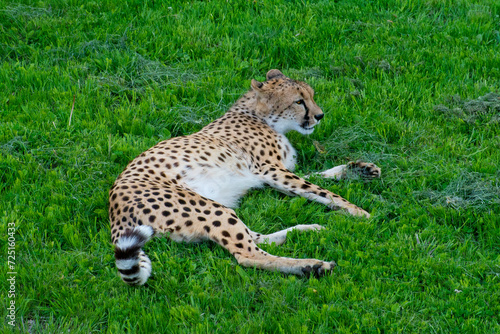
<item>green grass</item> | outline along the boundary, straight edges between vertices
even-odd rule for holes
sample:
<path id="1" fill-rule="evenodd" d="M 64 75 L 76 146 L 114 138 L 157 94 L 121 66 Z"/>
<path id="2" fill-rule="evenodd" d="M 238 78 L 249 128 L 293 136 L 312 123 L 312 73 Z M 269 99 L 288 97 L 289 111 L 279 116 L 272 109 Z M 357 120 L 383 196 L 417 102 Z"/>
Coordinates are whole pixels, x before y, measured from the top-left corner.
<path id="1" fill-rule="evenodd" d="M 7 223 L 16 223 L 16 329 L 32 333 L 90 332 L 281 333 L 381 332 L 500 333 L 500 34 L 499 1 L 390 0 L 185 2 L 179 1 L 53 1 L 3 1 L 0 6 L 0 234 L 2 258 L 7 258 Z M 299 198 L 289 198 L 270 189 L 250 192 L 236 212 L 254 231 L 271 232 L 300 223 L 319 223 L 328 228 L 320 233 L 292 233 L 283 246 L 268 245 L 263 248 L 279 256 L 312 257 L 339 262 L 332 276 L 307 279 L 239 267 L 229 253 L 214 244 L 179 244 L 160 238 L 145 246 L 153 262 L 153 275 L 145 287 L 131 288 L 122 283 L 115 268 L 107 212 L 107 193 L 114 180 L 132 158 L 161 140 L 194 132 L 221 115 L 250 85 L 251 78 L 263 80 L 267 69 L 280 68 L 285 74 L 312 84 L 326 118 L 312 136 L 288 135 L 299 152 L 298 174 L 302 175 L 361 158 L 382 167 L 382 179 L 367 183 L 355 178 L 339 182 L 317 178 L 313 180 L 373 213 L 370 220 L 354 218 Z M 2 296 L 8 290 L 6 264 L 0 274 Z M 9 298 L 0 298 L 0 308 L 6 315 Z M 13 329 L 5 320 L 0 325 L 5 332 Z"/>

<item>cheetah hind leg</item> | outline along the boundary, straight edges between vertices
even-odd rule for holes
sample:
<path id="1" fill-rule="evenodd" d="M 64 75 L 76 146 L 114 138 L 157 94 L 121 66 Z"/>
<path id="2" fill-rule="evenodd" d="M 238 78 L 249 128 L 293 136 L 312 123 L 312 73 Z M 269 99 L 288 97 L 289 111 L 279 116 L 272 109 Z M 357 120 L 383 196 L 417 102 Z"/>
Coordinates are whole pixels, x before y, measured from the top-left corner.
<path id="1" fill-rule="evenodd" d="M 273 271 L 278 271 L 287 274 L 292 274 L 309 277 L 311 275 L 318 277 L 326 274 L 334 269 L 336 263 L 332 261 L 323 261 L 315 259 L 300 259 L 281 257 L 272 255 L 259 248 L 256 244 L 258 242 L 275 242 L 280 244 L 285 241 L 287 232 L 294 229 L 303 230 L 317 230 L 323 228 L 318 225 L 300 225 L 268 235 L 262 235 L 248 230 L 244 223 L 239 218 L 231 228 L 230 232 L 225 233 L 226 238 L 219 240 L 216 235 L 212 235 L 211 239 L 217 242 L 231 253 L 235 257 L 239 264 L 245 267 L 251 267 Z"/>
<path id="2" fill-rule="evenodd" d="M 360 161 L 354 162 L 352 161 L 345 165 L 340 165 L 319 173 L 315 173 L 312 175 L 319 175 L 324 178 L 329 178 L 338 180 L 348 178 L 350 174 L 358 175 L 360 177 L 366 179 L 370 179 L 379 178 L 381 175 L 381 169 L 373 163 L 367 163 Z M 311 175 L 308 175 L 304 178 L 309 178 Z"/>
<path id="3" fill-rule="evenodd" d="M 318 231 L 325 228 L 323 226 L 316 224 L 311 224 L 309 225 L 298 225 L 276 232 L 271 234 L 265 235 L 251 231 L 250 230 L 250 234 L 255 243 L 259 244 L 266 243 L 270 244 L 274 242 L 277 246 L 283 244 L 286 240 L 287 233 L 293 230 L 306 231 L 310 230 L 314 230 Z"/>

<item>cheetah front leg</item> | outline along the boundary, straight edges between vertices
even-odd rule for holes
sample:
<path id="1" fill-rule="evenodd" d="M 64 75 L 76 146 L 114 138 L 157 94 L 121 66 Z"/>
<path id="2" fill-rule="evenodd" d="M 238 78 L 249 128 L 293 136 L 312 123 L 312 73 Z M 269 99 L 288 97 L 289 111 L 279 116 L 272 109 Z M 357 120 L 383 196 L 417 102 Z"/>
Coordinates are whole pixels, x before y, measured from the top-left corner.
<path id="1" fill-rule="evenodd" d="M 318 175 L 324 178 L 329 178 L 339 180 L 346 178 L 350 172 L 358 175 L 363 178 L 367 179 L 371 179 L 376 178 L 381 176 L 381 169 L 372 163 L 367 163 L 359 161 L 352 161 L 345 165 L 340 165 L 324 171 L 317 173 L 313 173 L 312 175 Z M 311 175 L 307 175 L 303 178 L 308 179 Z"/>
<path id="2" fill-rule="evenodd" d="M 334 210 L 343 210 L 353 215 L 358 216 L 370 217 L 369 213 L 348 201 L 340 196 L 318 186 L 313 184 L 289 171 L 284 166 L 274 165 L 261 170 L 258 175 L 262 178 L 264 182 L 276 189 L 286 194 L 291 195 L 300 196 L 323 204 Z"/>

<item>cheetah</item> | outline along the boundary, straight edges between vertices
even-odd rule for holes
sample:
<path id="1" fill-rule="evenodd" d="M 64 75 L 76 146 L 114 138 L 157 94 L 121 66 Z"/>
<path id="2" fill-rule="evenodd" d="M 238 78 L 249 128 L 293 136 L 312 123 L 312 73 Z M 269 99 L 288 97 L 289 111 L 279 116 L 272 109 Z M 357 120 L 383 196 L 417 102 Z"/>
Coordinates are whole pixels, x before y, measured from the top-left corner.
<path id="1" fill-rule="evenodd" d="M 325 115 L 315 102 L 313 89 L 305 83 L 291 79 L 278 70 L 269 70 L 263 83 L 252 79 L 250 90 L 245 94 L 220 118 L 191 135 L 168 139 L 145 151 L 132 161 L 118 177 L 109 193 L 109 213 L 112 241 L 115 245 L 116 265 L 124 282 L 130 285 L 144 285 L 151 273 L 151 261 L 142 249 L 145 243 L 154 235 L 165 235 L 178 242 L 214 241 L 229 251 L 240 265 L 304 276 L 320 276 L 333 270 L 336 265 L 334 261 L 323 261 L 315 259 L 298 259 L 274 256 L 257 247 L 262 243 L 284 244 L 288 232 L 292 230 L 321 230 L 322 226 L 315 224 L 294 226 L 281 231 L 266 235 L 251 231 L 237 216 L 232 208 L 249 189 L 268 185 L 290 196 L 300 196 L 323 204 L 334 210 L 343 210 L 355 216 L 370 217 L 369 213 L 335 194 L 312 183 L 292 173 L 296 163 L 296 152 L 284 133 L 294 130 L 305 135 L 310 135 Z M 318 174 L 325 178 L 342 179 L 348 170 L 358 170 L 362 175 L 371 178 L 380 176 L 380 169 L 373 164 L 358 162 L 336 167 Z"/>

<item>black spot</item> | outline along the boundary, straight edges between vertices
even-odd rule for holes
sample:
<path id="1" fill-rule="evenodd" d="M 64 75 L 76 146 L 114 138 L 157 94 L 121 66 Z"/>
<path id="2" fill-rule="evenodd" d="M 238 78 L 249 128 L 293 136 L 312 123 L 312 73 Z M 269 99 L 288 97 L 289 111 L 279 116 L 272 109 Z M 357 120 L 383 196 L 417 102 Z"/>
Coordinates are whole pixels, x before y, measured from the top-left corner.
<path id="1" fill-rule="evenodd" d="M 236 236 L 236 237 L 238 240 L 242 240 L 244 237 L 245 236 L 241 233 L 238 233 Z"/>
<path id="2" fill-rule="evenodd" d="M 182 217 L 186 218 L 190 216 L 188 213 L 182 213 Z"/>
<path id="3" fill-rule="evenodd" d="M 319 195 L 321 197 L 326 197 L 327 195 L 327 193 L 325 192 L 320 192 Z"/>
<path id="4" fill-rule="evenodd" d="M 217 227 L 221 226 L 221 222 L 219 221 L 214 221 L 212 222 L 213 226 Z"/>
<path id="5" fill-rule="evenodd" d="M 179 202 L 181 205 L 185 205 L 186 203 L 186 201 L 182 199 L 179 199 Z"/>
<path id="6" fill-rule="evenodd" d="M 234 225 L 237 223 L 237 220 L 233 218 L 229 218 L 228 221 L 229 224 Z"/>
<path id="7" fill-rule="evenodd" d="M 171 220 L 167 220 L 166 223 L 167 226 L 172 225 L 174 222 L 174 220 L 170 219 Z"/>
<path id="8" fill-rule="evenodd" d="M 206 218 L 201 216 L 198 216 L 198 220 L 201 221 L 206 221 Z"/>
<path id="9" fill-rule="evenodd" d="M 210 227 L 208 226 L 204 226 L 204 230 L 208 233 L 210 232 Z"/>
<path id="10" fill-rule="evenodd" d="M 222 231 L 222 235 L 226 237 L 230 237 L 230 236 L 229 232 L 225 231 Z"/>
<path id="11" fill-rule="evenodd" d="M 173 207 L 173 204 L 169 202 L 165 202 L 164 205 L 167 207 Z"/>
<path id="12" fill-rule="evenodd" d="M 185 226 L 189 226 L 193 225 L 193 222 L 190 220 L 189 220 L 185 222 Z"/>
<path id="13" fill-rule="evenodd" d="M 194 200 L 190 200 L 190 204 L 194 206 L 195 204 L 196 206 L 196 202 Z"/>
<path id="14" fill-rule="evenodd" d="M 155 204 L 151 207 L 156 210 L 159 209 L 159 205 Z"/>
<path id="15" fill-rule="evenodd" d="M 150 216 L 149 217 L 149 221 L 150 223 L 154 223 L 154 222 L 156 218 L 156 216 L 152 215 Z"/>
<path id="16" fill-rule="evenodd" d="M 170 212 L 168 211 L 163 211 L 162 214 L 164 217 L 168 217 L 170 214 Z"/>
<path id="17" fill-rule="evenodd" d="M 155 202 L 157 201 L 153 198 L 150 198 L 146 200 L 151 203 Z"/>
<path id="18" fill-rule="evenodd" d="M 219 211 L 215 211 L 215 215 L 218 216 L 220 216 L 224 213 L 222 211 L 218 210 Z"/>
<path id="19" fill-rule="evenodd" d="M 243 244 L 239 243 L 234 245 L 239 248 L 243 248 L 244 247 Z"/>
<path id="20" fill-rule="evenodd" d="M 221 240 L 224 245 L 227 245 L 228 243 L 229 242 L 225 239 L 223 239 Z"/>
<path id="21" fill-rule="evenodd" d="M 142 211 L 144 212 L 142 213 L 147 214 L 151 213 L 151 210 L 148 208 L 147 208 Z"/>
<path id="22" fill-rule="evenodd" d="M 191 212 L 191 208 L 187 207 L 184 207 L 183 210 L 187 212 Z"/>
<path id="23" fill-rule="evenodd" d="M 201 206 L 205 206 L 206 204 L 206 202 L 204 200 L 200 200 L 199 203 Z"/>
<path id="24" fill-rule="evenodd" d="M 145 207 L 145 205 L 141 203 L 140 203 L 136 206 L 140 209 L 141 209 Z"/>

